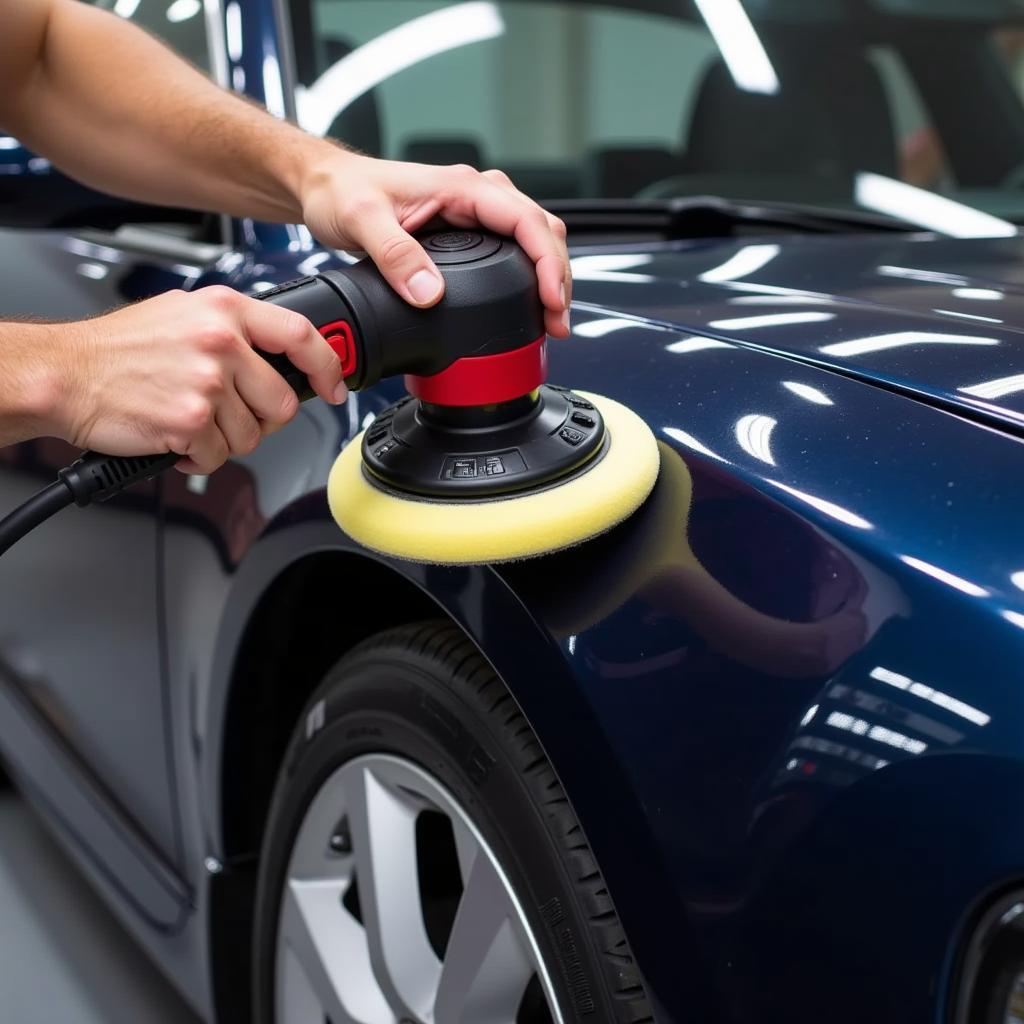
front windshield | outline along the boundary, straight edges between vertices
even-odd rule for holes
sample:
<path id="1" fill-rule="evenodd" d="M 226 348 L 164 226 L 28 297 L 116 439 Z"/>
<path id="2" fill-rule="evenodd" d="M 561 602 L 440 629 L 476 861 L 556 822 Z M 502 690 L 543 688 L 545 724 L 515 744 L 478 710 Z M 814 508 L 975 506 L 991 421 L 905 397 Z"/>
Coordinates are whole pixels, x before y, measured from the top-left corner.
<path id="1" fill-rule="evenodd" d="M 881 212 L 952 234 L 1008 234 L 1024 217 L 1024 17 L 1016 0 L 659 0 L 631 4 L 515 1 L 442 3 L 425 0 L 294 0 L 292 8 L 299 123 L 370 153 L 395 159 L 503 167 L 523 190 L 543 201 L 707 195 Z"/>

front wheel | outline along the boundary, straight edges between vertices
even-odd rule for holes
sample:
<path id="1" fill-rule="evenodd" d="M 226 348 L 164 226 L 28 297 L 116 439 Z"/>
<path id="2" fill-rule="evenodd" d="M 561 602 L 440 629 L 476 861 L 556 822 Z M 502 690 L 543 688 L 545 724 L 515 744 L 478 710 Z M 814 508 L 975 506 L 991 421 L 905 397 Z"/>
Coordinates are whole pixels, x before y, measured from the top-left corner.
<path id="1" fill-rule="evenodd" d="M 651 1019 L 647 999 L 600 872 L 563 790 L 514 699 L 466 637 L 448 623 L 426 623 L 381 633 L 345 656 L 329 674 L 307 707 L 286 757 L 272 805 L 261 862 L 255 941 L 255 1004 L 258 1024 L 538 1024 L 604 1021 L 635 1024 Z"/>

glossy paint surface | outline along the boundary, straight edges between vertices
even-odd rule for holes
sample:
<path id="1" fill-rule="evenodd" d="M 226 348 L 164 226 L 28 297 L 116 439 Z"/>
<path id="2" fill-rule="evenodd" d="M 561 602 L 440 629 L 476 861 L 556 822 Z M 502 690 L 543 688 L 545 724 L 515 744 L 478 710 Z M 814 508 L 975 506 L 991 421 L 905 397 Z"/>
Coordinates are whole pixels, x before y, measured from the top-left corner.
<path id="1" fill-rule="evenodd" d="M 662 904 L 635 869 L 636 834 L 622 844 L 618 822 L 595 809 L 584 821 L 606 839 L 601 855 L 633 882 L 639 921 L 628 929 L 645 965 L 660 960 L 665 984 L 657 991 L 669 1019 L 684 1019 L 689 1004 L 730 1019 L 928 1020 L 938 1017 L 951 939 L 975 899 L 1021 874 L 1023 835 L 1005 811 L 1020 797 L 1021 661 L 1024 643 L 1016 509 L 1022 500 L 1019 441 L 879 388 L 739 346 L 711 343 L 691 333 L 633 323 L 553 354 L 553 379 L 607 392 L 639 409 L 691 473 L 694 497 L 662 552 L 652 552 L 643 517 L 581 552 L 503 571 L 558 632 L 561 608 L 547 595 L 552 579 L 571 579 L 572 593 L 607 593 L 627 574 L 639 581 L 627 600 L 606 602 L 595 625 L 576 612 L 561 643 L 631 791 L 643 799 L 645 830 L 665 865 L 656 890 L 675 892 L 678 902 Z M 559 764 L 572 757 L 572 733 L 544 737 Z M 578 318 L 577 335 L 603 318 Z M 842 979 L 852 970 L 860 980 L 851 992 Z M 584 772 L 598 790 L 591 761 Z"/>
<path id="2" fill-rule="evenodd" d="M 1024 380 L 1020 348 L 1024 306 L 1024 276 L 1018 239 L 941 240 L 924 236 L 867 236 L 843 239 L 807 237 L 776 242 L 683 244 L 645 253 L 600 253 L 576 257 L 577 300 L 695 329 L 705 335 L 795 356 L 849 375 L 875 380 L 947 405 L 957 405 L 980 418 L 1019 430 L 1024 421 Z M 607 322 L 590 329 L 599 337 L 616 326 Z"/>
<path id="3" fill-rule="evenodd" d="M 735 253 L 732 243 L 681 253 L 605 253 L 673 268 L 651 281 L 586 281 L 586 253 L 572 340 L 551 345 L 551 381 L 601 392 L 638 410 L 664 444 L 665 467 L 655 500 L 613 533 L 563 555 L 486 571 L 391 565 L 466 627 L 511 686 L 567 785 L 598 855 L 664 1020 L 687 1020 L 695 1011 L 719 1019 L 935 1020 L 941 1014 L 955 939 L 974 905 L 1024 873 L 1024 831 L 1009 811 L 1024 793 L 1021 747 L 1024 567 L 1015 512 L 1024 498 L 1020 445 L 1009 422 L 999 429 L 890 389 L 880 355 L 853 375 L 806 363 L 804 350 L 764 352 L 753 328 L 708 326 L 723 315 L 709 297 L 687 306 L 688 283 Z M 227 620 L 243 622 L 256 595 L 288 561 L 327 547 L 354 550 L 326 518 L 313 451 L 326 461 L 364 416 L 388 398 L 371 391 L 340 412 L 310 405 L 322 441 L 302 441 L 307 497 L 291 503 L 269 497 L 288 464 L 290 437 L 254 473 L 254 494 L 267 494 L 262 539 L 224 561 L 214 605 Z M 848 298 L 859 278 L 836 273 L 827 292 L 833 319 L 805 323 L 831 332 L 819 341 L 866 335 L 864 320 L 879 311 Z M 935 272 L 962 249 L 982 256 L 983 243 L 913 242 Z M 938 390 L 936 365 L 920 355 L 913 391 Z M 215 707 L 228 664 L 222 655 L 203 672 Z M 211 589 L 168 605 L 207 619 Z M 900 326 L 916 315 L 917 293 L 901 307 L 889 296 L 889 323 Z M 834 239 L 817 244 L 837 261 L 868 239 Z M 967 345 L 966 381 L 989 372 L 979 346 Z M 169 582 L 191 578 L 170 531 Z M 1003 330 L 1000 373 L 1013 374 L 1016 338 Z M 205 751 L 210 801 L 219 756 Z M 180 647 L 198 664 L 206 647 Z M 855 969 L 862 980 L 850 992 L 847 973 Z M 766 316 L 795 308 L 777 300 Z M 643 319 L 645 292 L 655 321 Z"/>

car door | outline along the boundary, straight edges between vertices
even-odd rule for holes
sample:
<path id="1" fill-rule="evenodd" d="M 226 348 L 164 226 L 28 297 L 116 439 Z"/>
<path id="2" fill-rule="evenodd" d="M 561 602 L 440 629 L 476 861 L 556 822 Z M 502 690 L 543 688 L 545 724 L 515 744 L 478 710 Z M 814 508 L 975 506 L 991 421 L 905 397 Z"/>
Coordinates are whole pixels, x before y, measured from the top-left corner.
<path id="1" fill-rule="evenodd" d="M 20 776 L 115 879 L 151 860 L 166 867 L 163 890 L 171 889 L 182 859 L 162 664 L 159 589 L 160 482 L 152 482 L 99 506 L 65 511 L 16 545 L 0 566 L 0 745 Z M 0 230 L 0 263 L 7 275 L 0 282 L 0 318 L 79 319 L 175 287 L 190 287 L 225 253 L 219 220 L 184 223 L 129 224 L 114 231 Z M 54 439 L 39 439 L 0 450 L 0 507 L 4 512 L 53 479 L 56 470 L 76 458 L 75 448 Z M 165 1 L 119 2 L 105 5 L 175 43 L 194 64 L 211 66 L 202 5 L 174 4 L 174 21 Z M 164 924 L 174 916 L 174 905 L 156 893 L 147 909 Z M 123 881 L 145 903 L 146 886 Z M 41 730 L 39 742 L 29 743 L 29 721 Z M 69 786 L 87 794 L 77 799 Z"/>

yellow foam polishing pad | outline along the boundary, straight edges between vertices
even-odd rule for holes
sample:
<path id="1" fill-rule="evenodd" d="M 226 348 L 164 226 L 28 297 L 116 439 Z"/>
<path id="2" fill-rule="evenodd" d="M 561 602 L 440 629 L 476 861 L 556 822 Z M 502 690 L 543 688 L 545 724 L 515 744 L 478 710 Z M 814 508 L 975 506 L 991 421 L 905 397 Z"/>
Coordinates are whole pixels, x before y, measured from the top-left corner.
<path id="1" fill-rule="evenodd" d="M 606 451 L 582 471 L 561 483 L 495 500 L 451 501 L 403 496 L 378 488 L 365 477 L 361 456 L 362 434 L 353 439 L 338 457 L 329 476 L 327 490 L 330 510 L 341 528 L 364 547 L 410 561 L 443 564 L 492 563 L 530 558 L 569 547 L 607 531 L 625 519 L 643 503 L 657 480 L 660 450 L 652 433 L 640 417 L 621 404 L 598 395 L 575 392 L 593 403 L 603 415 L 610 442 Z"/>

